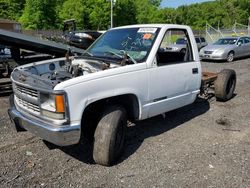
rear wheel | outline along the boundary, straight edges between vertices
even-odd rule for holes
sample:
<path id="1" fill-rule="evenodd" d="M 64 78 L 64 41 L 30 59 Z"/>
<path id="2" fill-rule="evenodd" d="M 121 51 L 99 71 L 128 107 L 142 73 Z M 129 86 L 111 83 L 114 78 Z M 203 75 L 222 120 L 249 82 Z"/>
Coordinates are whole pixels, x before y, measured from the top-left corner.
<path id="1" fill-rule="evenodd" d="M 216 79 L 214 84 L 215 86 L 215 96 L 217 100 L 222 101 L 226 101 L 232 98 L 235 89 L 236 83 L 236 74 L 234 70 L 228 69 L 224 69 L 218 74 L 217 79 Z"/>
<path id="2" fill-rule="evenodd" d="M 94 161 L 98 164 L 106 166 L 109 166 L 116 162 L 122 151 L 124 143 L 127 124 L 127 120 L 126 113 L 125 109 L 121 106 L 111 106 L 107 107 L 102 116 L 99 122 L 95 131 L 94 138 L 94 144 L 93 155 Z"/>
<path id="3" fill-rule="evenodd" d="M 233 62 L 234 60 L 234 52 L 232 51 L 230 51 L 227 56 L 227 62 Z"/>

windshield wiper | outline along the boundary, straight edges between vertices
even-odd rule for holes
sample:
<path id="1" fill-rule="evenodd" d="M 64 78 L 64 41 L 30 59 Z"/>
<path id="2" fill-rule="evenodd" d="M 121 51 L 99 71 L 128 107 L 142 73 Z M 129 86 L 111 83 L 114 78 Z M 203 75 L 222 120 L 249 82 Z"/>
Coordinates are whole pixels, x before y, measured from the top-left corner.
<path id="1" fill-rule="evenodd" d="M 137 64 L 136 60 L 127 52 L 124 50 L 120 50 L 123 54 L 123 58 L 122 63 L 124 61 L 125 64 L 127 60 L 130 60 L 132 63 Z"/>
<path id="2" fill-rule="evenodd" d="M 133 62 L 131 63 L 135 64 L 137 63 L 135 59 L 130 55 L 128 54 L 129 53 L 123 50 L 118 51 L 122 53 L 123 54 L 119 54 L 113 51 L 107 51 L 103 53 L 108 54 L 110 54 L 119 58 L 120 59 L 122 59 L 121 64 L 124 65 L 129 64 L 129 62 Z"/>
<path id="3" fill-rule="evenodd" d="M 81 55 L 85 56 L 83 55 L 91 56 L 92 58 L 93 54 L 87 51 L 83 51 L 85 52 Z"/>

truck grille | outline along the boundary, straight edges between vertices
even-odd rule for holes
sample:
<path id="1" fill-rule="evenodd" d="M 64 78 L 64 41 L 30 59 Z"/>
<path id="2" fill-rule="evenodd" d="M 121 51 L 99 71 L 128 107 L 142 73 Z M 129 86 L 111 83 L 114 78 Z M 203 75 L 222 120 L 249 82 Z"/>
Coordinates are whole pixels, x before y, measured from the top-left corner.
<path id="1" fill-rule="evenodd" d="M 18 105 L 19 106 L 24 109 L 28 111 L 36 114 L 40 114 L 40 110 L 39 106 L 31 103 L 20 98 L 16 96 L 15 95 L 16 101 Z"/>
<path id="2" fill-rule="evenodd" d="M 32 97 L 38 98 L 38 91 L 33 89 L 26 88 L 22 86 L 18 85 L 16 85 L 16 90 L 23 94 L 25 94 Z"/>
<path id="3" fill-rule="evenodd" d="M 39 100 L 38 91 L 34 89 L 26 88 L 26 87 L 15 84 L 13 84 L 13 90 L 15 94 L 15 99 L 17 106 L 35 115 L 39 115 L 40 113 Z"/>

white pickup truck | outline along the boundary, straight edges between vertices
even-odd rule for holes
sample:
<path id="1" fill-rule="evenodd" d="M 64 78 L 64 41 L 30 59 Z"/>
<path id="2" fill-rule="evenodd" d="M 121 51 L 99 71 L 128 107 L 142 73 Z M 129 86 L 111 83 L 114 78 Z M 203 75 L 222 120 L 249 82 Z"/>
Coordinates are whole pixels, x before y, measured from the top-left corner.
<path id="1" fill-rule="evenodd" d="M 108 166 L 114 164 L 122 151 L 126 132 L 127 122 L 146 119 L 184 106 L 193 103 L 199 94 L 203 95 L 212 90 L 217 99 L 223 101 L 229 100 L 233 95 L 236 82 L 236 73 L 232 70 L 224 70 L 218 74 L 202 71 L 195 39 L 190 27 L 181 25 L 157 24 L 136 25 L 114 28 L 105 33 L 80 56 L 62 58 L 33 63 L 18 67 L 11 74 L 14 95 L 10 98 L 11 107 L 8 111 L 17 131 L 27 130 L 47 141 L 60 146 L 66 146 L 79 143 L 80 139 L 85 136 L 93 138 L 93 157 L 96 163 Z M 166 46 L 178 37 L 187 37 L 186 52 L 170 52 L 166 50 Z"/>

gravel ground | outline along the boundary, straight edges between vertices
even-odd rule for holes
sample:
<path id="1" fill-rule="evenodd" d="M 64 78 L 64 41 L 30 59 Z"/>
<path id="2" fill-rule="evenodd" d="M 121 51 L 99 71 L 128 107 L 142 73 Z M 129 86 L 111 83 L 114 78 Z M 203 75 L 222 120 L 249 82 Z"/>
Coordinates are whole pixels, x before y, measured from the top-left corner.
<path id="1" fill-rule="evenodd" d="M 226 103 L 218 102 L 213 98 L 208 101 L 200 99 L 193 104 L 183 108 L 167 113 L 165 117 L 159 116 L 137 123 L 129 127 L 125 150 L 118 164 L 112 167 L 105 167 L 94 164 L 91 158 L 91 144 L 86 141 L 79 145 L 71 147 L 59 148 L 46 144 L 39 138 L 28 132 L 17 133 L 10 127 L 13 127 L 7 115 L 8 103 L 8 96 L 0 96 L 0 187 L 125 187 L 227 187 L 250 187 L 250 58 L 229 63 L 202 62 L 203 71 L 219 71 L 225 68 L 235 69 L 238 77 L 235 97 Z"/>

